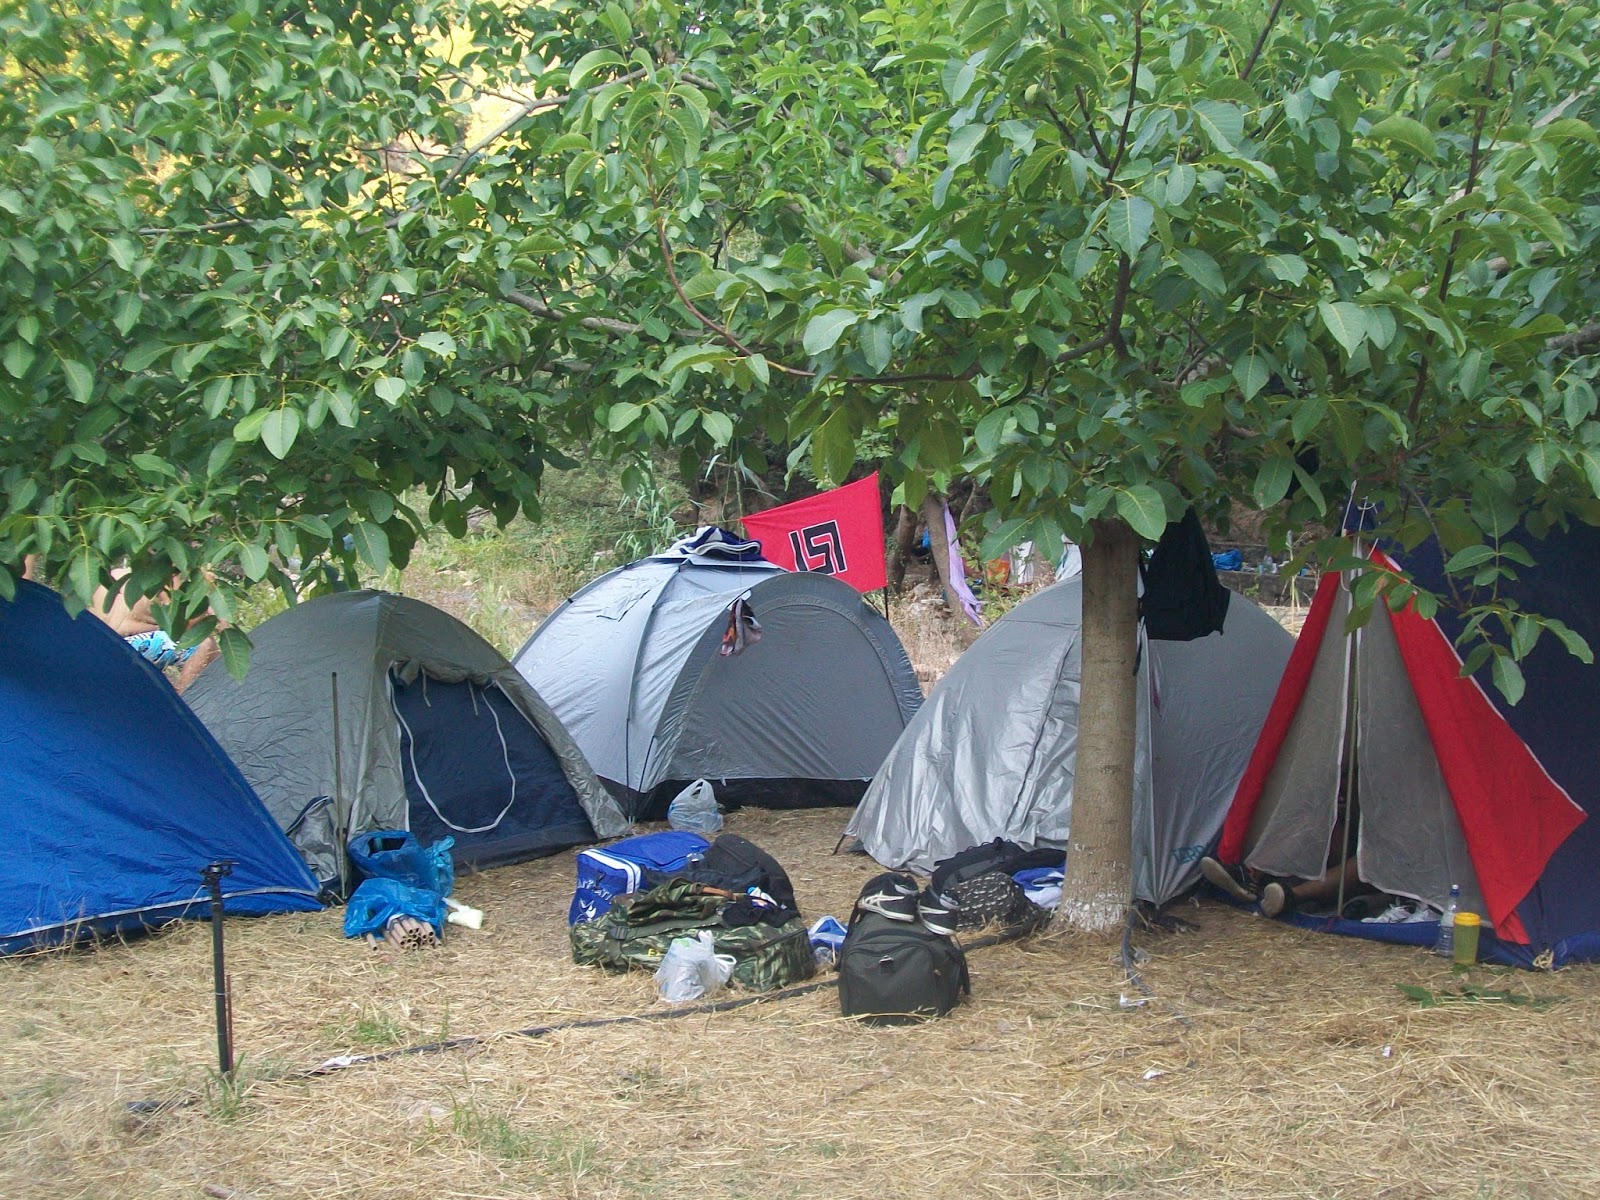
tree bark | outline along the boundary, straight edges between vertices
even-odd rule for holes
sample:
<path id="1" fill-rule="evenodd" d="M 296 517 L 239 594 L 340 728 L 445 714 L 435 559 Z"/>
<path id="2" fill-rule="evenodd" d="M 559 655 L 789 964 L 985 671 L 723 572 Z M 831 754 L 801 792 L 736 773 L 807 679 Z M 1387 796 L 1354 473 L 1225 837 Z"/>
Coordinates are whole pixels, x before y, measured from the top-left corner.
<path id="1" fill-rule="evenodd" d="M 946 607 L 959 628 L 971 629 L 972 625 L 952 587 L 949 546 L 944 519 L 944 496 L 930 491 L 923 500 L 922 513 L 929 533 L 931 556 L 941 584 Z"/>
<path id="2" fill-rule="evenodd" d="M 903 590 L 905 574 L 912 551 L 918 525 L 917 516 L 910 508 L 902 505 L 898 510 L 889 563 L 887 565 L 887 578 L 890 589 L 897 593 Z"/>
<path id="3" fill-rule="evenodd" d="M 1059 911 L 1068 927 L 1090 933 L 1111 934 L 1120 930 L 1132 901 L 1132 827 L 1137 697 L 1135 673 L 1138 647 L 1137 562 L 1140 539 L 1124 521 L 1095 520 L 1092 541 L 1083 547 L 1083 589 L 1080 710 L 1069 844 Z"/>

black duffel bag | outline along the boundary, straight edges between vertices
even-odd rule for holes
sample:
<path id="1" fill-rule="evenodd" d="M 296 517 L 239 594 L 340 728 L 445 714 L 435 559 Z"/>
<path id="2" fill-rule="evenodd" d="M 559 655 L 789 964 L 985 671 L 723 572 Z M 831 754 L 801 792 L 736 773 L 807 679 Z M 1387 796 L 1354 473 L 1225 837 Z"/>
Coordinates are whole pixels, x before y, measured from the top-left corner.
<path id="1" fill-rule="evenodd" d="M 920 921 L 898 921 L 872 912 L 856 911 L 838 957 L 838 990 L 843 1014 L 874 1024 L 909 1023 L 948 1014 L 971 989 L 965 953 L 951 937 L 928 930 Z"/>

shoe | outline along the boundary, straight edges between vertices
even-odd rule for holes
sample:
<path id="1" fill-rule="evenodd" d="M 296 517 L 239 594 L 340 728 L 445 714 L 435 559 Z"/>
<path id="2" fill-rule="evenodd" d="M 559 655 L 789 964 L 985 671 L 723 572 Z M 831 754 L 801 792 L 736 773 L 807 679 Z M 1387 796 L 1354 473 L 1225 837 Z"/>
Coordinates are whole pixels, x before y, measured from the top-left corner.
<path id="1" fill-rule="evenodd" d="M 1383 924 L 1406 923 L 1413 919 L 1413 913 L 1410 905 L 1404 901 L 1394 901 L 1384 911 L 1375 916 L 1365 918 L 1362 923 Z"/>
<path id="2" fill-rule="evenodd" d="M 917 902 L 918 915 L 925 928 L 936 934 L 951 935 L 957 933 L 957 914 L 954 906 L 946 902 L 930 888 L 922 890 Z"/>
<path id="3" fill-rule="evenodd" d="M 1254 904 L 1259 900 L 1260 894 L 1254 886 L 1242 864 L 1229 866 L 1210 856 L 1204 856 L 1199 861 L 1200 871 L 1205 879 L 1224 893 L 1243 903 Z"/>
<path id="4" fill-rule="evenodd" d="M 1287 885 L 1275 880 L 1267 883 L 1263 888 L 1260 895 L 1259 906 L 1261 913 L 1270 919 L 1293 911 L 1296 906 L 1295 897 Z"/>
<path id="5" fill-rule="evenodd" d="M 912 877 L 896 872 L 887 872 L 868 881 L 859 896 L 856 905 L 859 910 L 874 912 L 895 921 L 912 922 L 918 920 L 918 889 Z"/>

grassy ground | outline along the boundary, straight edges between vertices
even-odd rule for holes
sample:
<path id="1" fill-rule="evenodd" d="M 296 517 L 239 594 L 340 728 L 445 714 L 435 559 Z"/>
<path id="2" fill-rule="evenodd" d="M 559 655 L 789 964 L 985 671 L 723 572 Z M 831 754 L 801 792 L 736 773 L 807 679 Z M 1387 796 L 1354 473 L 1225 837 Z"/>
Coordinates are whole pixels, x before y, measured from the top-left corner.
<path id="1" fill-rule="evenodd" d="M 832 988 L 734 1011 L 656 1022 L 632 1020 L 532 1039 L 499 1035 L 529 1026 L 666 1011 L 646 974 L 615 976 L 571 964 L 563 921 L 574 878 L 570 854 L 462 879 L 458 894 L 489 914 L 483 932 L 458 931 L 437 951 L 390 955 L 341 938 L 338 912 L 233 922 L 228 928 L 241 1071 L 228 1086 L 215 1075 L 208 929 L 187 924 L 134 943 L 0 963 L 0 1194 L 9 1197 L 545 1197 L 1087 1197 L 1116 1196 L 1581 1197 L 1600 1193 L 1600 1133 L 1591 1106 L 1600 1053 L 1600 1001 L 1590 967 L 1540 975 L 1477 969 L 1473 981 L 1539 1002 L 1417 1004 L 1397 984 L 1457 996 L 1464 981 L 1427 953 L 1306 934 L 1212 902 L 1179 907 L 1187 932 L 1140 931 L 1147 997 L 1123 977 L 1115 946 L 1054 933 L 973 953 L 974 997 L 948 1019 L 920 1027 L 872 1029 L 840 1019 Z M 847 816 L 840 809 L 787 814 L 745 810 L 729 823 L 788 863 L 807 916 L 844 912 L 874 864 L 829 853 Z M 362 1054 L 468 1034 L 488 1039 L 467 1048 L 358 1066 L 316 1079 L 293 1074 L 337 1054 Z M 147 1118 L 129 1114 L 129 1101 L 175 1098 L 187 1104 Z"/>
<path id="2" fill-rule="evenodd" d="M 973 953 L 974 996 L 946 1021 L 876 1030 L 840 1019 L 832 988 L 731 1011 L 658 1021 L 628 1019 L 531 1038 L 510 1035 L 529 1026 L 663 1014 L 648 975 L 613 976 L 571 963 L 564 917 L 574 878 L 571 853 L 461 879 L 457 895 L 488 913 L 482 932 L 457 931 L 437 950 L 394 954 L 342 939 L 339 912 L 231 922 L 227 928 L 240 1068 L 232 1081 L 216 1075 L 209 928 L 184 924 L 131 943 L 0 961 L 0 1197 L 445 1200 L 493 1197 L 1189 1197 L 1584 1197 L 1600 1194 L 1600 1125 L 1592 1106 L 1600 1065 L 1600 973 L 1588 967 L 1541 975 L 1478 969 L 1465 981 L 1427 953 L 1306 934 L 1215 903 L 1181 905 L 1182 931 L 1140 930 L 1143 991 L 1125 977 L 1116 945 L 1055 933 Z M 426 547 L 400 583 L 471 621 L 503 649 L 515 650 L 540 615 L 596 570 L 628 556 L 627 529 L 652 530 L 669 502 L 635 513 L 593 472 L 552 481 L 553 526 L 481 534 L 460 548 Z M 875 863 L 832 851 L 848 813 L 742 811 L 728 823 L 788 866 L 807 917 L 844 914 Z M 953 662 L 962 642 L 926 594 L 897 605 L 894 617 L 927 684 Z M 482 1039 L 464 1047 L 305 1075 L 325 1059 L 417 1046 L 466 1035 Z M 1468 981 L 1527 1002 L 1466 1000 Z M 175 1100 L 175 1106 L 140 1116 L 130 1102 Z M 1451 1001 L 1424 1007 L 1397 984 Z"/>

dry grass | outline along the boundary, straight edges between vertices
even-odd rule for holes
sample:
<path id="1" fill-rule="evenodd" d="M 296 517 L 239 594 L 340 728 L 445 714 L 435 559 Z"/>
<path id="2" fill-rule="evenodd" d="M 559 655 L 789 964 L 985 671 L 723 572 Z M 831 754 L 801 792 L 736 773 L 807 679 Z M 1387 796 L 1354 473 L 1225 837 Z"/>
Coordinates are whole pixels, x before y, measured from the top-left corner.
<path id="1" fill-rule="evenodd" d="M 1573 1197 L 1600 1194 L 1600 1133 L 1591 1104 L 1600 1064 L 1600 1011 L 1591 967 L 1543 975 L 1478 970 L 1480 981 L 1557 1002 L 1545 1007 L 1461 1003 L 1422 1009 L 1393 985 L 1458 988 L 1446 965 L 1420 952 L 1311 935 L 1213 903 L 1180 907 L 1193 932 L 1140 932 L 1149 1003 L 1123 978 L 1114 946 L 1057 933 L 973 952 L 974 997 L 950 1018 L 921 1027 L 870 1029 L 839 1019 L 832 989 L 734 1011 L 663 1022 L 629 1022 L 351 1068 L 319 1079 L 280 1078 L 331 1056 L 575 1019 L 663 1011 L 647 975 L 612 976 L 570 963 L 563 921 L 573 870 L 569 854 L 463 879 L 457 892 L 489 915 L 483 932 L 455 931 L 442 949 L 389 956 L 340 937 L 338 912 L 229 923 L 241 1083 L 223 1088 L 214 1073 L 208 928 L 186 924 L 134 943 L 0 963 L 0 1196 L 197 1197 L 205 1186 L 251 1198 L 902 1196 Z M 789 814 L 746 810 L 729 823 L 788 863 L 807 916 L 844 912 L 874 865 L 860 856 L 829 856 L 847 814 L 838 809 Z M 128 1101 L 176 1096 L 199 1102 L 142 1120 L 127 1115 Z"/>

